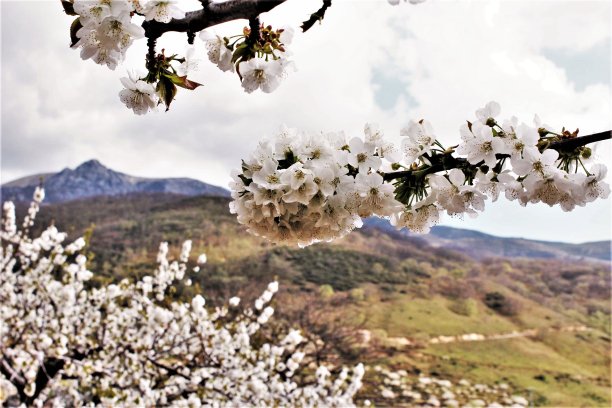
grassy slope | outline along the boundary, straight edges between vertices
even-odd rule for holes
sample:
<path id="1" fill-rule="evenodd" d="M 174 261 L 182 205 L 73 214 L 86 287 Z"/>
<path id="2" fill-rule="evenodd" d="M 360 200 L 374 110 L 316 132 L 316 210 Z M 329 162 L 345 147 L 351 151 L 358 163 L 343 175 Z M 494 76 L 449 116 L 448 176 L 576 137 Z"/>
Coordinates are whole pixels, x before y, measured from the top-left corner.
<path id="1" fill-rule="evenodd" d="M 580 333 L 553 333 L 532 338 L 425 346 L 421 351 L 397 352 L 385 361 L 391 365 L 407 361 L 425 370 L 478 381 L 494 382 L 502 379 L 524 389 L 531 388 L 535 399 L 544 404 L 559 406 L 609 406 L 610 363 L 609 354 L 609 280 L 607 267 L 549 261 L 497 261 L 477 262 L 455 252 L 430 248 L 418 240 L 389 235 L 375 230 L 356 232 L 334 244 L 316 245 L 303 250 L 273 246 L 247 234 L 228 212 L 228 200 L 220 198 L 180 198 L 163 195 L 87 200 L 45 207 L 41 214 L 45 224 L 53 219 L 59 227 L 75 236 L 94 224 L 91 246 L 94 271 L 102 271 L 102 280 L 149 273 L 159 241 L 168 240 L 177 250 L 182 239 L 192 239 L 194 244 L 193 256 L 206 251 L 210 263 L 195 277 L 195 291 L 201 287 L 237 290 L 254 282 L 262 285 L 277 275 L 285 285 L 308 290 L 323 284 L 332 285 L 336 291 L 363 287 L 367 298 L 353 304 L 347 311 L 347 322 L 366 320 L 366 327 L 393 337 L 407 337 L 425 342 L 431 336 L 461 334 L 474 332 L 488 334 L 535 328 L 583 324 L 590 324 L 594 330 Z M 503 316 L 484 305 L 483 294 L 489 292 L 499 292 L 520 306 L 512 316 Z M 458 314 L 455 306 L 469 302 L 470 310 Z"/>
<path id="2" fill-rule="evenodd" d="M 578 333 L 550 332 L 535 337 L 446 344 L 428 344 L 421 352 L 424 358 L 410 359 L 411 363 L 424 370 L 459 379 L 464 378 L 485 383 L 507 382 L 520 389 L 533 390 L 533 399 L 544 405 L 559 406 L 610 406 L 609 337 L 597 330 Z M 383 302 L 373 301 L 364 306 L 371 329 L 383 330 L 389 337 L 406 337 L 424 342 L 435 335 L 454 335 L 470 333 L 492 334 L 523 330 L 536 327 L 545 328 L 575 324 L 574 320 L 563 314 L 532 304 L 527 300 L 523 310 L 518 316 L 507 318 L 491 312 L 486 306 L 479 304 L 477 312 L 470 316 L 457 315 L 448 309 L 449 300 L 438 296 L 428 299 L 420 299 L 404 294 L 397 294 Z M 404 356 L 397 354 L 385 361 L 390 364 L 401 364 Z"/>

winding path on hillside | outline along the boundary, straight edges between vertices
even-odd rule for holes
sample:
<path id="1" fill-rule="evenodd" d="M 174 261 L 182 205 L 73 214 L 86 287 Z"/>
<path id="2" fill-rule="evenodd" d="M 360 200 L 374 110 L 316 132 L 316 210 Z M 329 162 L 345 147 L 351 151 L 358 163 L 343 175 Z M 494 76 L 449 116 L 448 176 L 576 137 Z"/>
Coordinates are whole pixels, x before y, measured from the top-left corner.
<path id="1" fill-rule="evenodd" d="M 516 331 L 486 335 L 478 333 L 471 333 L 453 336 L 439 336 L 429 339 L 428 344 L 445 344 L 461 342 L 493 341 L 529 337 L 534 337 L 543 334 L 559 332 L 578 332 L 591 331 L 592 329 L 582 325 L 572 325 L 555 328 L 554 327 L 539 329 L 529 329 L 521 331 Z M 416 343 L 405 337 L 388 337 L 386 341 L 397 346 L 410 346 Z M 368 330 L 360 330 L 363 344 L 368 344 L 371 339 L 371 332 Z"/>
<path id="2" fill-rule="evenodd" d="M 429 340 L 429 344 L 444 344 L 458 342 L 470 342 L 479 341 L 500 340 L 527 337 L 533 337 L 542 334 L 557 332 L 580 332 L 592 330 L 584 325 L 577 326 L 573 325 L 556 328 L 534 329 L 529 329 L 522 331 L 516 331 L 486 335 L 476 333 L 472 333 L 454 336 L 438 336 Z"/>

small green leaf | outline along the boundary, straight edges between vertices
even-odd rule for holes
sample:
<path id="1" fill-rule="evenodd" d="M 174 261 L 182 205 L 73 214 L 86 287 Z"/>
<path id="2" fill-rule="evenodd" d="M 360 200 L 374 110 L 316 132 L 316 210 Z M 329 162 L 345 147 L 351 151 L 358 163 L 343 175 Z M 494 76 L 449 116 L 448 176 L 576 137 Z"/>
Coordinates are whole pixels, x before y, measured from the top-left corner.
<path id="1" fill-rule="evenodd" d="M 236 63 L 239 59 L 245 61 L 251 58 L 248 58 L 252 53 L 246 42 L 242 42 L 244 43 L 239 44 L 234 51 L 232 58 L 232 63 Z"/>
<path id="2" fill-rule="evenodd" d="M 179 76 L 176 74 L 164 74 L 172 83 L 176 85 L 186 89 L 193 90 L 200 86 L 202 86 L 202 84 L 192 81 L 187 78 L 187 76 Z"/>
<path id="3" fill-rule="evenodd" d="M 62 5 L 64 9 L 64 11 L 67 15 L 74 16 L 78 15 L 74 10 L 74 8 L 73 1 L 69 0 L 60 0 Z"/>
<path id="4" fill-rule="evenodd" d="M 177 93 L 177 89 L 173 82 L 166 76 L 162 75 L 157 85 L 156 90 L 159 96 L 161 101 L 163 101 L 166 106 L 166 111 L 168 111 L 171 104 Z"/>
<path id="5" fill-rule="evenodd" d="M 77 17 L 72 23 L 70 27 L 70 38 L 71 42 L 70 47 L 74 46 L 80 40 L 77 36 L 77 32 L 83 27 L 80 21 L 80 17 Z"/>

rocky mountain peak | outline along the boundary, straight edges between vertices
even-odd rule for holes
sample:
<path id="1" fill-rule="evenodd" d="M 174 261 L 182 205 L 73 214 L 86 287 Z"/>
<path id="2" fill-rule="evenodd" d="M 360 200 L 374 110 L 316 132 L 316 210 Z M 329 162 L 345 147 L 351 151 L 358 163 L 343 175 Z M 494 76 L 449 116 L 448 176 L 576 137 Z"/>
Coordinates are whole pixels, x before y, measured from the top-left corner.
<path id="1" fill-rule="evenodd" d="M 46 191 L 46 202 L 62 202 L 95 196 L 112 196 L 143 192 L 164 192 L 188 196 L 206 195 L 213 196 L 228 196 L 229 192 L 223 188 L 207 184 L 197 180 L 188 178 L 150 178 L 136 177 L 115 171 L 105 166 L 99 161 L 94 158 L 81 164 L 74 169 L 66 168 L 58 173 L 45 174 L 42 178 L 44 187 Z M 39 183 L 41 178 L 35 175 L 2 185 L 2 200 L 29 201 L 35 188 Z"/>
<path id="2" fill-rule="evenodd" d="M 101 162 L 96 159 L 91 159 L 85 162 L 84 162 L 78 166 L 73 170 L 76 172 L 87 172 L 105 170 L 103 171 L 109 170 L 108 168 L 104 166 Z"/>

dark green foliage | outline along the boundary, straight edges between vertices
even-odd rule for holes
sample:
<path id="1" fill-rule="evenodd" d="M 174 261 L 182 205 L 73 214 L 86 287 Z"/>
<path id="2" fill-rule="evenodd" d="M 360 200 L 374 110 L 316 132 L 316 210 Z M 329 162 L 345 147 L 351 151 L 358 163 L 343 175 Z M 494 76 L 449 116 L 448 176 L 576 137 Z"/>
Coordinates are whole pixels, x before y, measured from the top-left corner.
<path id="1" fill-rule="evenodd" d="M 517 314 L 519 310 L 519 306 L 516 301 L 506 296 L 499 292 L 491 292 L 485 294 L 484 301 L 485 305 L 495 311 L 505 316 L 513 316 Z"/>

